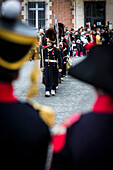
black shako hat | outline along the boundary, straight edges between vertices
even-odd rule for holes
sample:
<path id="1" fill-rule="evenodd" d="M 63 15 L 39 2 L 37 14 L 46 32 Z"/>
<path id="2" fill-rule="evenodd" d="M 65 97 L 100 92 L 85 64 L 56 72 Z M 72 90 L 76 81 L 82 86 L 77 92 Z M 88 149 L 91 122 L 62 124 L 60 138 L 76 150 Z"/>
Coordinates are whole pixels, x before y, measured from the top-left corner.
<path id="1" fill-rule="evenodd" d="M 87 58 L 85 59 L 80 63 L 72 67 L 69 71 L 69 75 L 70 75 L 78 79 L 94 86 L 101 89 L 110 94 L 113 95 L 113 45 L 107 44 L 103 45 L 97 45 L 91 48 L 91 49 L 88 54 Z"/>
<path id="2" fill-rule="evenodd" d="M 31 54 L 30 55 L 29 51 L 36 43 L 37 38 L 37 34 L 36 31 L 34 31 L 32 27 L 26 25 L 20 21 L 19 22 L 18 16 L 20 12 L 20 2 L 16 0 L 8 0 L 4 2 L 3 7 L 3 13 L 0 18 L 0 66 L 6 69 L 14 70 L 18 70 L 24 63 L 25 62 L 29 59 Z"/>

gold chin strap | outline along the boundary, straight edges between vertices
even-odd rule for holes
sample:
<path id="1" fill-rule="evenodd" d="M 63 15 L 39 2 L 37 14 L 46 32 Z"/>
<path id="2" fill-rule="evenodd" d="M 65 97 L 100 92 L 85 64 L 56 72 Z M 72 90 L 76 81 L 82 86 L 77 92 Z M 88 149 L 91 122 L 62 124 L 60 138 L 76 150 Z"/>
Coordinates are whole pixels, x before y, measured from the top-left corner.
<path id="1" fill-rule="evenodd" d="M 48 38 L 46 38 L 47 42 L 50 42 L 55 43 L 56 41 L 57 40 L 53 41 Z"/>

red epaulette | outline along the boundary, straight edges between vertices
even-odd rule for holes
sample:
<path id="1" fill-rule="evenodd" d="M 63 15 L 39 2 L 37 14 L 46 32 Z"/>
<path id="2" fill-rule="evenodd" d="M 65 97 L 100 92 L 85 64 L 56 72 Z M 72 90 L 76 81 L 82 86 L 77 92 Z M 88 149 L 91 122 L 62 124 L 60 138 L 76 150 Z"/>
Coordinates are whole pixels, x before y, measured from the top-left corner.
<path id="1" fill-rule="evenodd" d="M 63 47 L 61 46 L 58 47 L 61 48 L 63 51 Z"/>
<path id="2" fill-rule="evenodd" d="M 43 49 L 47 48 L 47 46 L 43 46 Z"/>
<path id="3" fill-rule="evenodd" d="M 67 44 L 65 43 L 64 44 L 67 48 Z"/>
<path id="4" fill-rule="evenodd" d="M 77 122 L 80 118 L 82 114 L 78 113 L 74 113 L 76 114 L 73 114 L 65 121 L 60 125 L 57 125 L 57 126 L 53 128 L 52 143 L 52 148 L 54 153 L 56 153 L 62 150 L 65 145 L 65 143 L 67 132 L 67 128 L 68 128 L 73 124 Z"/>

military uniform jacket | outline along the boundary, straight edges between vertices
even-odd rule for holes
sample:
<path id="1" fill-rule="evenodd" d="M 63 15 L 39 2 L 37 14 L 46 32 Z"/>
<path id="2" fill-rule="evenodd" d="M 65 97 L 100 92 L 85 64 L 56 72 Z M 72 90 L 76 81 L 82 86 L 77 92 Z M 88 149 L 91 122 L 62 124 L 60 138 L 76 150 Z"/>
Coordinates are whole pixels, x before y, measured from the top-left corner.
<path id="1" fill-rule="evenodd" d="M 69 48 L 68 41 L 67 43 L 65 38 L 63 44 L 63 50 L 65 58 L 67 55 L 69 55 Z"/>
<path id="2" fill-rule="evenodd" d="M 42 65 L 44 65 L 44 80 L 46 86 L 53 86 L 53 85 L 57 86 L 58 82 L 58 68 L 61 69 L 62 69 L 62 61 L 61 54 L 59 48 L 58 49 L 55 47 L 47 47 L 49 48 L 45 48 L 43 51 L 43 59 L 41 59 L 41 63 L 41 67 L 43 67 Z"/>
<path id="3" fill-rule="evenodd" d="M 67 59 L 67 55 L 69 55 L 69 47 L 68 43 L 67 43 L 65 38 L 64 37 L 63 44 L 63 56 L 64 54 L 63 60 L 63 64 L 62 75 L 66 75 L 66 65 Z"/>
<path id="4" fill-rule="evenodd" d="M 53 151 L 53 158 L 51 168 L 51 170 L 80 170 L 84 169 L 88 170 L 97 169 L 105 169 L 103 168 L 110 169 L 107 167 L 113 168 L 113 114 L 113 100 L 110 96 L 104 95 L 100 95 L 97 100 L 94 106 L 92 111 L 85 114 L 74 114 L 66 121 L 63 124 L 56 128 L 56 134 L 54 129 L 54 132 L 52 145 Z"/>
<path id="5" fill-rule="evenodd" d="M 19 101 L 14 97 L 13 93 L 13 89 L 11 85 L 9 84 L 0 83 L 0 155 L 1 157 L 0 161 L 1 167 L 13 169 L 21 168 L 22 169 L 29 169 L 27 168 L 34 169 L 38 169 L 43 170 L 45 166 L 46 159 L 48 147 L 48 144 L 50 140 L 50 133 L 48 127 L 40 117 L 39 112 L 39 111 L 34 109 L 32 106 L 27 103 L 23 103 Z"/>

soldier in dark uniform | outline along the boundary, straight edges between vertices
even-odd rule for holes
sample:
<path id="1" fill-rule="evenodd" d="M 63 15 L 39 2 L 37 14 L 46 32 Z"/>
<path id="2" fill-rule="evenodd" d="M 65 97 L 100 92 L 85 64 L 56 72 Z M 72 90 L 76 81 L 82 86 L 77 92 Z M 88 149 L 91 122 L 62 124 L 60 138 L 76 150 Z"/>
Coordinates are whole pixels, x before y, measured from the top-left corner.
<path id="1" fill-rule="evenodd" d="M 64 36 L 64 24 L 60 23 L 58 23 L 58 27 L 59 31 L 58 30 L 59 38 L 59 46 L 61 55 L 61 59 L 62 67 L 63 69 L 63 57 L 64 59 L 63 45 L 62 39 Z M 62 72 L 58 72 L 59 83 L 61 83 Z"/>
<path id="2" fill-rule="evenodd" d="M 67 47 L 69 47 L 66 41 L 66 38 L 63 37 L 65 36 L 64 33 L 65 35 L 64 30 L 64 24 L 60 23 L 58 23 L 59 31 L 59 40 L 62 45 L 62 46 L 59 47 L 63 49 L 61 49 L 63 59 L 62 57 L 62 69 L 61 78 L 63 81 L 63 77 L 66 76 L 66 65 L 67 55 L 69 51 L 69 48 Z"/>
<path id="3" fill-rule="evenodd" d="M 14 89 L 12 84 L 15 79 L 17 79 L 21 66 L 27 61 L 29 60 L 29 50 L 34 45 L 37 38 L 36 32 L 32 30 L 32 28 L 23 24 L 23 23 L 18 20 L 21 9 L 20 1 L 9 0 L 4 2 L 3 11 L 3 16 L 0 17 L 0 156 L 1 154 L 0 162 L 2 169 L 11 169 L 13 170 L 18 168 L 21 169 L 37 169 L 44 170 L 45 168 L 46 159 L 48 147 L 48 144 L 50 140 L 49 124 L 53 125 L 45 119 L 45 114 L 49 113 L 53 115 L 52 111 L 37 104 L 32 104 L 25 102 L 21 102 L 14 94 Z"/>
<path id="4" fill-rule="evenodd" d="M 56 44 L 56 33 L 54 29 L 50 28 L 46 31 L 45 35 L 47 42 L 47 48 L 46 46 L 43 50 L 43 58 L 41 60 L 41 71 L 43 71 L 44 75 L 45 92 L 45 97 L 50 97 L 50 93 L 51 94 L 54 96 L 56 91 L 56 87 L 58 84 L 58 71 L 61 72 L 62 70 L 62 63 L 61 58 L 60 49 L 56 47 L 55 42 Z M 44 63 L 43 67 L 42 64 L 42 63 Z"/>
<path id="5" fill-rule="evenodd" d="M 59 45 L 61 56 L 61 60 L 62 66 L 63 68 L 63 59 L 64 55 L 63 50 L 63 43 L 61 42 L 60 41 Z M 62 72 L 58 72 L 59 83 L 61 83 Z"/>
<path id="6" fill-rule="evenodd" d="M 53 158 L 51 168 L 53 170 L 80 170 L 84 169 L 89 170 L 94 169 L 92 170 L 99 169 L 113 169 L 113 46 L 109 44 L 105 44 L 100 46 L 100 45 L 92 47 L 88 54 L 87 58 L 83 61 L 70 69 L 69 74 L 78 79 L 88 83 L 96 87 L 97 98 L 92 110 L 84 114 L 80 113 L 76 113 L 72 115 L 67 121 L 63 122 L 60 126 L 56 127 L 53 130 L 54 135 L 53 136 L 53 141 L 52 145 L 53 151 Z"/>
<path id="7" fill-rule="evenodd" d="M 64 52 L 63 62 L 62 75 L 62 77 L 65 77 L 66 75 L 66 63 L 69 53 L 69 46 L 67 40 L 66 42 L 66 38 L 64 38 L 63 41 L 63 54 Z"/>

